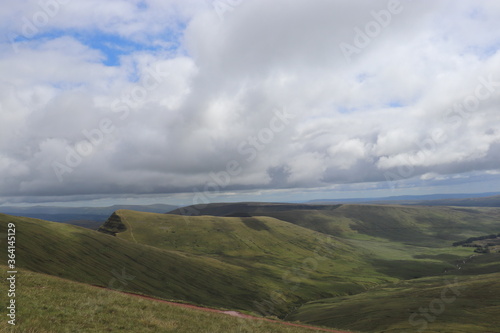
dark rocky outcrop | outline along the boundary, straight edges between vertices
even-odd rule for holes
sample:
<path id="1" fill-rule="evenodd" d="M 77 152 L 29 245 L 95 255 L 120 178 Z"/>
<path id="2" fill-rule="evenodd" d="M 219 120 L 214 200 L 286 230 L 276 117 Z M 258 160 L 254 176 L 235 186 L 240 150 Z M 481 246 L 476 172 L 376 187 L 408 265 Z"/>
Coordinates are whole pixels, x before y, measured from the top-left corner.
<path id="1" fill-rule="evenodd" d="M 117 233 L 119 233 L 123 232 L 127 230 L 127 228 L 123 222 L 122 223 L 121 217 L 114 212 L 107 220 L 97 231 L 103 233 L 111 235 L 116 236 Z"/>

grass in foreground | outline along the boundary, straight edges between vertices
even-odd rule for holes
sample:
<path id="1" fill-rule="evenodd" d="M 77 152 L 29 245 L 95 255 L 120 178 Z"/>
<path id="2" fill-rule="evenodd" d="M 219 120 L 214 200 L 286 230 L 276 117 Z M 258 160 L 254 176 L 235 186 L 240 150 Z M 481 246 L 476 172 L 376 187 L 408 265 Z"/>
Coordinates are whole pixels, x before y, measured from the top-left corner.
<path id="1" fill-rule="evenodd" d="M 227 315 L 182 308 L 159 302 L 128 295 L 107 289 L 102 289 L 54 277 L 25 270 L 20 270 L 18 274 L 16 301 L 18 305 L 17 324 L 14 328 L 7 324 L 5 317 L 0 324 L 0 332 L 35 332 L 39 333 L 68 332 L 129 332 L 133 333 L 142 332 L 210 333 L 217 332 L 232 332 L 307 333 L 317 330 L 284 326 L 280 324 L 233 317 Z M 2 281 L 5 281 L 7 268 L 0 265 Z M 6 297 L 2 296 L 2 306 L 6 304 Z"/>

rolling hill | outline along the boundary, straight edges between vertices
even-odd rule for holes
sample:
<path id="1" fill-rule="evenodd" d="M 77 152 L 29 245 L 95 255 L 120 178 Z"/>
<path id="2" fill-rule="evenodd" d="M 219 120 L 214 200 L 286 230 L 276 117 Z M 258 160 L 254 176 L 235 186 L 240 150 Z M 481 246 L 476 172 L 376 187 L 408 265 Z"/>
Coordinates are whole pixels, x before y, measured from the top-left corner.
<path id="1" fill-rule="evenodd" d="M 357 250 L 367 253 L 367 262 L 381 272 L 390 276 L 404 279 L 421 277 L 440 274 L 447 270 L 453 269 L 455 262 L 471 253 L 465 248 L 451 248 L 453 241 L 500 231 L 500 208 L 424 207 L 416 206 L 362 205 L 325 205 L 246 203 L 237 204 L 209 204 L 202 208 L 190 207 L 175 210 L 171 213 L 187 213 L 194 214 L 196 209 L 201 214 L 225 215 L 238 214 L 269 216 L 329 235 L 355 246 Z"/>
<path id="2" fill-rule="evenodd" d="M 234 214 L 246 214 L 250 216 L 269 216 L 333 236 L 340 236 L 346 238 L 358 238 L 362 235 L 372 237 L 376 237 L 409 244 L 436 246 L 448 246 L 448 241 L 490 232 L 496 228 L 500 219 L 500 208 L 474 208 L 403 206 L 393 205 L 324 205 L 245 203 L 237 204 L 210 204 L 202 208 L 191 206 L 174 210 L 168 214 L 206 215 L 223 216 Z"/>
<path id="3" fill-rule="evenodd" d="M 175 215 L 146 213 L 123 210 L 118 210 L 99 230 L 130 242 L 211 258 L 246 269 L 250 273 L 246 278 L 269 290 L 281 290 L 279 308 L 285 305 L 289 308 L 306 300 L 331 295 L 356 293 L 374 285 L 394 280 L 391 276 L 376 271 L 366 260 L 367 253 L 340 239 L 270 217 L 216 217 L 212 216 L 186 217 Z"/>
<path id="4" fill-rule="evenodd" d="M 185 223 L 183 217 L 171 216 L 179 222 L 179 227 L 171 233 L 179 235 L 168 239 L 164 247 L 154 240 L 145 240 L 143 245 L 137 241 L 167 232 L 160 226 L 143 231 L 137 226 L 130 240 L 66 224 L 2 215 L 0 217 L 0 233 L 4 233 L 8 223 L 16 223 L 18 267 L 90 284 L 170 299 L 186 301 L 204 305 L 251 311 L 268 315 L 284 316 L 294 308 L 308 301 L 320 298 L 357 293 L 369 287 L 395 279 L 377 271 L 366 262 L 362 254 L 349 245 L 325 235 L 285 222 L 270 218 L 255 221 L 251 219 L 241 222 L 241 218 L 221 218 L 217 220 L 202 218 L 194 219 L 187 229 L 180 226 Z M 157 224 L 156 218 L 162 218 L 169 215 L 124 211 L 117 211 L 133 226 L 133 217 L 147 221 L 144 225 Z M 0 255 L 6 257 L 6 248 L 1 248 Z M 177 247 L 187 239 L 192 243 Z M 197 249 L 193 241 L 198 242 L 202 247 Z M 228 232 L 232 227 L 238 232 Z M 210 229 L 214 232 L 205 232 L 201 230 Z M 197 222 L 201 229 L 194 228 Z"/>

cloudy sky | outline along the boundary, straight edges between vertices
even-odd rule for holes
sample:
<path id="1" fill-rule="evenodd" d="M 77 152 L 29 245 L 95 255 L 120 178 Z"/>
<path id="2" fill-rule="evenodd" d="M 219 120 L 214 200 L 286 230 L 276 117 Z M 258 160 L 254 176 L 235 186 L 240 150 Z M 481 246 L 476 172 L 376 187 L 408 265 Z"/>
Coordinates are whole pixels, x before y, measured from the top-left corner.
<path id="1" fill-rule="evenodd" d="M 298 0 L 25 0 L 0 3 L 0 158 L 0 203 L 76 201 L 94 203 L 128 202 L 141 203 L 165 202 L 184 204 L 226 200 L 305 200 L 317 198 L 363 197 L 406 194 L 500 192 L 500 2 L 475 0 L 406 1 Z"/>

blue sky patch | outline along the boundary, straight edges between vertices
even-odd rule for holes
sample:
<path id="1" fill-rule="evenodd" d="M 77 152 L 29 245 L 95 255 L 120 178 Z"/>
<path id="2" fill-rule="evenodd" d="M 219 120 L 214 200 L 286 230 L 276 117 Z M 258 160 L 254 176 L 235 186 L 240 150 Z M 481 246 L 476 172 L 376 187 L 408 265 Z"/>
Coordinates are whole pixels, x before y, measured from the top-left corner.
<path id="1" fill-rule="evenodd" d="M 91 32 L 85 32 L 66 30 L 54 30 L 47 32 L 37 34 L 33 36 L 25 36 L 14 32 L 10 32 L 6 35 L 11 43 L 20 43 L 38 41 L 43 42 L 67 36 L 74 38 L 83 44 L 95 50 L 99 50 L 104 56 L 103 64 L 107 66 L 120 66 L 120 57 L 126 55 L 142 51 L 150 52 L 161 51 L 166 51 L 175 52 L 180 46 L 183 33 L 186 27 L 186 22 L 179 22 L 175 28 L 164 31 L 161 35 L 153 36 L 148 36 L 151 42 L 140 42 L 125 38 L 116 34 L 107 34 L 99 31 Z M 152 42 L 155 40 L 161 41 L 163 45 L 159 45 Z"/>
<path id="2" fill-rule="evenodd" d="M 388 103 L 388 107 L 393 108 L 400 108 L 404 106 L 404 104 L 400 101 L 394 100 L 396 101 L 391 101 Z"/>
<path id="3" fill-rule="evenodd" d="M 155 51 L 161 48 L 159 47 L 152 47 L 128 40 L 116 35 L 94 34 L 94 35 L 85 36 L 85 35 L 75 37 L 93 49 L 100 50 L 105 56 L 105 60 L 102 62 L 107 66 L 120 66 L 120 57 L 129 54 L 139 51 Z"/>

